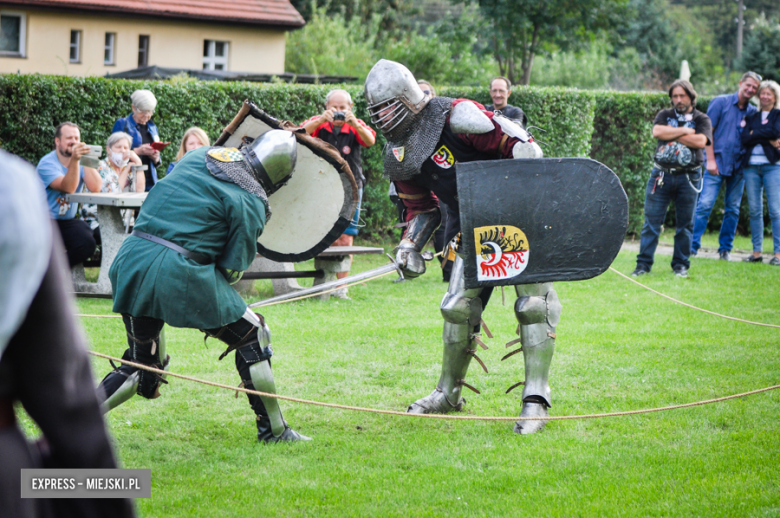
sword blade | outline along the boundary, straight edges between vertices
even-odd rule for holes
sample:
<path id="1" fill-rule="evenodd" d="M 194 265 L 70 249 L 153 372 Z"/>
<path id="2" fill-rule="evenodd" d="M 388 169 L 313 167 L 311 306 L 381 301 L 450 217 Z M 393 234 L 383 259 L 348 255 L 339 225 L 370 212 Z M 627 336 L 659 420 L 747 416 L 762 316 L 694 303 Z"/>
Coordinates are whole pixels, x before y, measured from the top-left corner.
<path id="1" fill-rule="evenodd" d="M 252 308 L 257 307 L 261 307 L 273 303 L 304 296 L 316 294 L 348 284 L 356 282 L 399 269 L 394 262 L 383 266 L 357 274 L 304 289 L 277 296 L 250 304 L 248 307 Z"/>

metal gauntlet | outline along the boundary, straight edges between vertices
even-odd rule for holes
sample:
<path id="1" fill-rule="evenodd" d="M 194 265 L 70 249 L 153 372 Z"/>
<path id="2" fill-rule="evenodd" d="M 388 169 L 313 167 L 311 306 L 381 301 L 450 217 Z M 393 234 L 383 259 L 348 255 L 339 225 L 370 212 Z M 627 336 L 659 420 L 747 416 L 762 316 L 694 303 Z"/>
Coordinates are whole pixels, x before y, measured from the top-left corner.
<path id="1" fill-rule="evenodd" d="M 409 278 L 414 278 L 424 274 L 426 269 L 425 261 L 420 253 L 438 227 L 442 219 L 440 209 L 434 211 L 417 214 L 409 223 L 404 238 L 396 249 L 396 263 L 402 269 L 405 276 Z"/>

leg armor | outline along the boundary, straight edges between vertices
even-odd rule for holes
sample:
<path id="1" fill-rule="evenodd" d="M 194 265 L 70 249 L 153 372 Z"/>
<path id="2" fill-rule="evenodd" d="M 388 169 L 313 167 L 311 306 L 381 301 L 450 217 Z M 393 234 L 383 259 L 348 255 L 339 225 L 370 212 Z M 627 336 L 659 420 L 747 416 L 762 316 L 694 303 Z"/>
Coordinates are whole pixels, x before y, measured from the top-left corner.
<path id="1" fill-rule="evenodd" d="M 206 330 L 206 335 L 218 338 L 228 344 L 228 348 L 219 359 L 221 359 L 231 351 L 236 350 L 235 363 L 245 388 L 270 393 L 277 393 L 270 362 L 272 354 L 270 331 L 263 318 L 247 308 L 244 317 L 238 321 L 218 329 Z M 277 399 L 248 394 L 248 400 L 256 416 L 259 441 L 268 443 L 284 441 L 310 440 L 309 438 L 298 433 L 291 429 L 283 418 Z"/>
<path id="2" fill-rule="evenodd" d="M 441 311 L 444 318 L 443 337 L 444 346 L 441 377 L 435 390 L 430 395 L 415 402 L 407 409 L 408 413 L 447 413 L 451 411 L 460 411 L 465 400 L 461 396 L 462 386 L 466 386 L 479 393 L 464 381 L 471 358 L 475 356 L 476 344 L 484 345 L 479 338 L 479 328 L 484 301 L 479 297 L 483 289 L 465 289 L 464 283 L 462 258 L 456 257 L 453 266 L 450 284 L 441 304 Z M 483 368 L 484 364 L 477 358 Z"/>
<path id="3" fill-rule="evenodd" d="M 550 389 L 548 383 L 549 370 L 554 350 L 555 328 L 559 321 L 562 307 L 551 283 L 521 285 L 515 286 L 518 297 L 515 307 L 516 317 L 519 323 L 518 330 L 521 339 L 508 343 L 507 347 L 521 341 L 521 348 L 506 355 L 503 360 L 518 352 L 523 351 L 525 367 L 525 381 L 514 385 L 508 389 L 507 393 L 519 385 L 524 384 L 522 417 L 546 417 L 551 403 Z M 529 434 L 541 430 L 547 421 L 517 421 L 513 431 L 522 434 Z"/>
<path id="4" fill-rule="evenodd" d="M 123 359 L 162 369 L 168 365 L 170 359 L 166 352 L 164 329 L 164 321 L 148 317 L 136 317 L 126 314 L 122 314 L 127 332 L 128 348 L 123 355 Z M 160 396 L 159 385 L 167 382 L 162 376 L 130 366 L 121 365 L 108 374 L 102 381 L 99 388 L 103 396 L 103 411 L 107 412 L 129 399 L 136 393 L 147 399 L 153 399 Z"/>

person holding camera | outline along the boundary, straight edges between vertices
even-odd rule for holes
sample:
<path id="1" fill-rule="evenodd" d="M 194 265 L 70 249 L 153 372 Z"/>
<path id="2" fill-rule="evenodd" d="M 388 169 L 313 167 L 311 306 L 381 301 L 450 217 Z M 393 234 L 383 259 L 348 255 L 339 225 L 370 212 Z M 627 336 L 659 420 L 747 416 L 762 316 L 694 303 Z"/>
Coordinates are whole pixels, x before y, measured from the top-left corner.
<path id="1" fill-rule="evenodd" d="M 352 110 L 353 104 L 350 94 L 346 90 L 340 89 L 334 89 L 327 94 L 325 108 L 322 114 L 313 117 L 302 123 L 301 127 L 310 135 L 321 139 L 337 148 L 350 167 L 358 186 L 359 192 L 358 206 L 352 223 L 340 238 L 334 242 L 332 246 L 352 246 L 354 237 L 358 232 L 357 224 L 365 179 L 362 168 L 361 147 L 372 147 L 376 141 L 376 132 L 362 121 L 355 116 Z M 333 293 L 337 298 L 347 299 L 347 288 L 343 288 Z M 343 278 L 349 275 L 349 271 L 337 273 L 338 278 Z"/>
<path id="2" fill-rule="evenodd" d="M 654 256 L 667 209 L 672 200 L 675 204 L 676 233 L 674 239 L 674 250 L 671 266 L 676 275 L 685 279 L 688 275 L 695 207 L 702 184 L 702 166 L 704 162 L 704 147 L 712 144 L 712 127 L 710 118 L 704 113 L 695 109 L 697 95 L 691 83 L 685 80 L 677 80 L 670 85 L 669 94 L 673 108 L 661 110 L 655 117 L 652 134 L 658 141 L 654 158 L 654 166 L 646 188 L 645 209 L 645 221 L 641 232 L 640 247 L 636 269 L 632 272 L 632 276 L 639 276 L 650 272 L 654 261 Z"/>
<path id="3" fill-rule="evenodd" d="M 91 153 L 91 147 L 80 141 L 80 128 L 73 122 L 62 122 L 55 130 L 55 149 L 40 159 L 36 169 L 45 187 L 51 218 L 56 221 L 64 243 L 69 263 L 72 267 L 91 257 L 95 250 L 96 243 L 91 229 L 84 221 L 76 218 L 77 204 L 68 203 L 64 195 L 82 191 L 85 185 L 90 192 L 100 192 L 103 181 L 95 169 L 80 165 L 79 160 Z"/>

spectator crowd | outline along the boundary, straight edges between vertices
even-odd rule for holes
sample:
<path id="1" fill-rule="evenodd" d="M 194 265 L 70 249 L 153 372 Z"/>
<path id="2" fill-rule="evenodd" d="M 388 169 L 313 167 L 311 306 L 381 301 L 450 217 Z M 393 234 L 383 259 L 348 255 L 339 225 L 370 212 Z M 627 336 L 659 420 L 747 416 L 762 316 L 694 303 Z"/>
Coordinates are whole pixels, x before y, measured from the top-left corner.
<path id="1" fill-rule="evenodd" d="M 68 202 L 66 195 L 86 190 L 95 193 L 148 192 L 158 181 L 157 169 L 161 166 L 160 152 L 167 144 L 161 142 L 158 130 L 152 119 L 158 101 L 150 90 L 136 90 L 131 97 L 131 114 L 116 121 L 105 145 L 105 158 L 99 161 L 85 160 L 93 151 L 92 147 L 80 141 L 80 127 L 75 123 L 67 121 L 57 125 L 54 134 L 54 150 L 42 158 L 37 165 L 37 170 L 46 192 L 51 217 L 56 223 L 65 246 L 68 262 L 72 268 L 92 257 L 101 241 L 100 230 L 94 214 L 95 206 L 85 206 L 81 214 L 77 213 L 77 204 Z M 186 152 L 199 147 L 210 145 L 209 138 L 203 130 L 193 126 L 185 132 L 176 161 L 180 160 Z M 168 169 L 169 174 L 177 162 L 173 162 Z"/>
<path id="2" fill-rule="evenodd" d="M 725 208 L 718 238 L 718 254 L 721 260 L 730 260 L 738 222 L 740 206 L 745 190 L 749 203 L 752 252 L 744 262 L 763 263 L 764 201 L 765 196 L 773 236 L 773 254 L 768 264 L 780 266 L 780 87 L 773 81 L 765 81 L 755 72 L 745 72 L 734 93 L 713 98 L 704 114 L 696 108 L 697 95 L 691 82 L 678 80 L 669 87 L 671 107 L 656 114 L 651 135 L 658 141 L 645 193 L 645 220 L 640 237 L 640 247 L 634 277 L 650 273 L 669 205 L 674 203 L 676 228 L 671 266 L 676 276 L 687 277 L 691 257 L 697 255 L 719 192 L 724 191 Z M 161 177 L 161 151 L 168 143 L 162 141 L 153 117 L 158 102 L 150 90 L 135 90 L 130 99 L 130 114 L 117 120 L 105 144 L 105 158 L 98 161 L 88 160 L 93 147 L 81 142 L 79 125 L 63 121 L 54 131 L 54 150 L 40 159 L 37 170 L 46 190 L 51 216 L 60 231 L 71 267 L 92 257 L 101 240 L 93 207 L 87 206 L 78 213 L 76 205 L 68 202 L 65 195 L 77 192 L 149 192 Z M 366 180 L 363 173 L 361 149 L 375 145 L 377 133 L 354 114 L 351 95 L 341 88 L 328 92 L 323 111 L 300 124 L 306 132 L 335 146 L 349 165 L 358 184 L 361 202 Z M 527 117 L 521 108 L 508 104 L 513 90 L 509 79 L 498 76 L 488 83 L 492 103 L 484 109 L 496 112 L 527 126 Z M 183 134 L 175 160 L 166 167 L 168 175 L 187 152 L 212 143 L 200 127 L 191 127 Z M 360 203 L 350 226 L 333 246 L 351 246 L 358 232 L 361 208 Z M 436 96 L 433 86 L 426 81 L 418 82 L 430 96 Z M 390 198 L 398 199 L 391 183 Z M 346 288 L 336 295 L 347 299 Z M 447 207 L 441 207 L 446 222 Z M 442 272 L 447 281 L 449 270 Z"/>
<path id="3" fill-rule="evenodd" d="M 633 277 L 650 273 L 668 205 L 674 201 L 676 228 L 671 266 L 677 277 L 687 277 L 691 256 L 697 255 L 713 207 L 720 191 L 724 189 L 725 211 L 718 238 L 718 253 L 721 260 L 730 261 L 743 193 L 747 185 L 750 219 L 752 253 L 742 260 L 751 263 L 763 263 L 763 193 L 766 197 L 773 236 L 773 255 L 769 261 L 769 265 L 780 266 L 780 148 L 780 85 L 751 71 L 742 74 L 736 93 L 715 97 L 709 104 L 706 114 L 696 109 L 697 95 L 692 84 L 685 80 L 677 80 L 668 88 L 672 108 L 660 111 L 654 120 L 652 133 L 657 142 L 653 167 L 646 188 L 644 209 L 645 219 L 640 238 L 640 248 Z M 758 109 L 749 101 L 758 95 Z"/>

